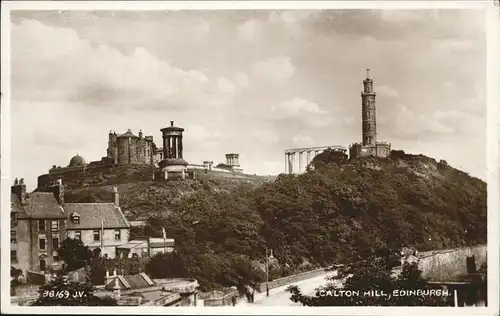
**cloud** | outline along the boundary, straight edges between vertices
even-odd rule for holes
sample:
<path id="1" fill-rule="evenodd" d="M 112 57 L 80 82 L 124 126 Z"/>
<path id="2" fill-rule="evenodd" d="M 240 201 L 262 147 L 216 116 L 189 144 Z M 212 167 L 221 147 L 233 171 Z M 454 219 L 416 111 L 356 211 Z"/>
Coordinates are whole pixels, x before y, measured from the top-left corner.
<path id="1" fill-rule="evenodd" d="M 231 103 L 236 89 L 234 83 L 225 78 L 212 79 L 200 70 L 184 70 L 173 66 L 167 62 L 154 56 L 143 48 L 137 46 L 128 56 L 115 48 L 102 44 L 96 45 L 79 37 L 73 29 L 48 26 L 34 20 L 24 20 L 18 24 L 13 24 L 13 50 L 18 53 L 12 55 L 13 85 L 13 98 L 20 100 L 65 100 L 81 102 L 87 102 L 91 105 L 102 106 L 118 104 L 123 107 L 151 107 L 156 108 L 210 106 L 223 106 Z"/>
<path id="2" fill-rule="evenodd" d="M 291 128 L 296 129 L 318 128 L 328 126 L 334 123 L 336 123 L 334 119 L 328 115 L 328 111 L 323 110 L 317 103 L 296 97 L 295 98 L 283 101 L 276 105 L 270 108 L 268 120 L 269 119 L 279 124 L 282 124 L 284 130 L 290 131 Z"/>
<path id="3" fill-rule="evenodd" d="M 385 85 L 381 85 L 376 87 L 376 93 L 379 95 L 389 97 L 398 97 L 399 95 L 397 90 L 389 86 Z"/>
<path id="4" fill-rule="evenodd" d="M 315 103 L 310 101 L 295 97 L 294 99 L 288 100 L 282 102 L 276 106 L 271 108 L 271 112 L 276 113 L 283 117 L 296 117 L 303 113 L 308 114 L 325 114 L 328 112 L 323 110 Z"/>
<path id="5" fill-rule="evenodd" d="M 253 70 L 254 74 L 258 77 L 269 81 L 273 83 L 279 84 L 285 82 L 293 76 L 295 72 L 295 68 L 290 58 L 291 57 L 280 56 L 276 57 L 270 57 L 260 61 L 253 63 Z"/>
<path id="6" fill-rule="evenodd" d="M 242 88 L 245 88 L 249 87 L 250 84 L 248 76 L 244 73 L 237 73 L 235 77 L 236 84 Z"/>
<path id="7" fill-rule="evenodd" d="M 246 21 L 239 26 L 238 25 L 237 32 L 238 36 L 243 40 L 249 42 L 254 43 L 257 41 L 261 34 L 262 26 L 261 22 L 253 19 L 254 20 L 250 20 Z"/>
<path id="8" fill-rule="evenodd" d="M 450 138 L 456 138 L 466 139 L 472 137 L 475 134 L 470 132 L 473 130 L 478 130 L 484 127 L 484 120 L 468 113 L 456 110 L 438 110 L 428 114 L 422 114 L 403 105 L 398 105 L 391 117 L 386 120 L 387 126 L 395 136 L 400 139 L 406 139 L 413 140 L 418 139 L 425 140 L 441 139 L 444 141 Z"/>
<path id="9" fill-rule="evenodd" d="M 292 140 L 295 145 L 299 147 L 309 147 L 315 145 L 315 142 L 311 137 L 307 136 L 297 135 L 293 137 Z"/>
<path id="10" fill-rule="evenodd" d="M 296 10 L 274 11 L 274 10 L 269 13 L 269 21 L 277 23 L 283 22 L 288 23 L 296 23 L 309 20 L 310 19 L 318 16 L 321 12 L 321 10 Z"/>

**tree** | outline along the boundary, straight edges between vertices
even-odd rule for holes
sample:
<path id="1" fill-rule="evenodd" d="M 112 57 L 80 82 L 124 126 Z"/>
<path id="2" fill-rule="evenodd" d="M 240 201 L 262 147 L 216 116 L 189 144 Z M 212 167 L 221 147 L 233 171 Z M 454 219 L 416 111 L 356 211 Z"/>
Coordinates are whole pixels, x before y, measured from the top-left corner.
<path id="1" fill-rule="evenodd" d="M 426 280 L 421 277 L 421 273 L 415 263 L 411 264 L 405 263 L 401 273 L 398 277 L 394 276 L 390 268 L 390 264 L 385 258 L 373 256 L 364 260 L 339 268 L 336 276 L 330 277 L 327 285 L 319 288 L 315 296 L 304 296 L 297 286 L 292 286 L 287 289 L 291 294 L 290 299 L 295 302 L 299 302 L 306 306 L 446 306 L 450 305 L 449 297 L 426 295 L 418 295 L 404 296 L 400 294 L 406 290 L 424 290 L 437 289 L 428 284 Z M 340 290 L 354 290 L 353 295 L 342 295 Z"/>
<path id="2" fill-rule="evenodd" d="M 15 287 L 19 285 L 21 283 L 20 279 L 22 276 L 22 270 L 16 268 L 11 266 L 10 274 L 11 278 L 10 289 L 11 287 L 11 295 L 16 295 Z"/>
<path id="3" fill-rule="evenodd" d="M 36 306 L 117 306 L 117 301 L 113 298 L 108 296 L 102 298 L 95 295 L 95 288 L 89 283 L 79 283 L 67 282 L 63 277 L 59 277 L 39 288 L 39 298 L 31 305 Z"/>
<path id="4" fill-rule="evenodd" d="M 328 148 L 321 153 L 314 157 L 311 163 L 315 168 L 318 168 L 317 164 L 318 162 L 322 162 L 327 165 L 327 164 L 334 163 L 339 166 L 340 166 L 348 162 L 348 157 L 347 155 L 344 151 L 340 150 L 336 150 Z"/>
<path id="5" fill-rule="evenodd" d="M 93 256 L 92 252 L 88 247 L 84 245 L 82 241 L 78 239 L 72 239 L 68 237 L 61 244 L 58 250 L 59 257 L 66 263 L 65 270 L 66 272 L 75 270 L 83 267 L 87 265 L 92 257 Z"/>

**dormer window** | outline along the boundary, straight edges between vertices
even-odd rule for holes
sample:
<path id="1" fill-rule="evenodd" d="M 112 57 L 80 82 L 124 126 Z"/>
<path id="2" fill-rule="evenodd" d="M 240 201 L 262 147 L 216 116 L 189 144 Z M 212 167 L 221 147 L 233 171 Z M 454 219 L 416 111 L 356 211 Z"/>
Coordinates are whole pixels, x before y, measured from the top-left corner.
<path id="1" fill-rule="evenodd" d="M 74 224 L 80 224 L 80 215 L 78 213 L 74 213 L 71 215 L 71 219 L 73 223 Z"/>

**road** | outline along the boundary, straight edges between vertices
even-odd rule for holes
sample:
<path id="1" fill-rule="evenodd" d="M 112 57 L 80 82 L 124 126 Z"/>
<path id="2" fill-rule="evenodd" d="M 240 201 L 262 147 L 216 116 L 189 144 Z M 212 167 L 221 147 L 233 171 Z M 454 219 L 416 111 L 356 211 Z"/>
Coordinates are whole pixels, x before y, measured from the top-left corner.
<path id="1" fill-rule="evenodd" d="M 284 286 L 272 289 L 270 289 L 270 295 L 271 296 L 267 297 L 265 292 L 261 293 L 255 293 L 254 303 L 252 304 L 245 301 L 247 300 L 241 300 L 236 306 L 260 307 L 267 306 L 301 306 L 301 303 L 295 303 L 290 300 L 291 293 L 285 291 L 287 287 L 291 285 L 295 285 L 299 287 L 301 291 L 304 295 L 315 295 L 315 289 L 321 285 L 325 285 L 326 281 L 325 277 L 332 274 L 330 273 L 325 273 L 325 274 L 309 279 L 300 281 Z"/>

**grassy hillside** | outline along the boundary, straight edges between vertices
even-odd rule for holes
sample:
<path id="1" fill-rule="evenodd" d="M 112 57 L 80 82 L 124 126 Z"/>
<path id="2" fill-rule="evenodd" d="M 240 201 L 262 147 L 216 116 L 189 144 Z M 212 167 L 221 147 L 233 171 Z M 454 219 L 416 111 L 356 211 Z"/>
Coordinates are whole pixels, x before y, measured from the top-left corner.
<path id="1" fill-rule="evenodd" d="M 218 192 L 220 191 L 227 192 L 233 188 L 241 185 L 255 188 L 267 182 L 274 181 L 277 176 L 259 176 L 243 174 L 236 174 L 212 171 L 207 172 L 199 171 L 196 176 L 196 180 L 175 181 L 171 182 L 151 181 L 139 181 L 127 183 L 115 184 L 96 186 L 91 186 L 66 190 L 65 199 L 68 202 L 114 202 L 113 187 L 117 187 L 120 198 L 120 205 L 126 213 L 136 220 L 142 220 L 154 214 L 163 212 L 171 205 L 181 199 L 200 190 L 204 190 L 208 188 Z"/>
<path id="2" fill-rule="evenodd" d="M 388 159 L 365 158 L 348 161 L 344 155 L 331 151 L 327 151 L 315 157 L 308 171 L 300 175 L 279 175 L 275 181 L 223 178 L 208 174 L 195 181 L 159 183 L 145 182 L 119 186 L 122 208 L 133 212 L 141 218 L 149 217 L 148 224 L 139 234 L 161 237 L 161 227 L 165 227 L 169 236 L 176 239 L 176 253 L 157 259 L 147 270 L 156 277 L 190 276 L 198 278 L 204 289 L 262 281 L 262 271 L 256 271 L 255 263 L 264 259 L 266 243 L 272 249 L 280 265 L 271 272 L 272 277 L 278 277 L 310 267 L 334 263 L 348 262 L 366 257 L 381 249 L 395 250 L 403 246 L 413 246 L 422 251 L 486 243 L 486 183 L 449 166 L 446 162 L 419 155 L 409 155 L 395 150 Z M 111 200 L 111 187 L 71 191 L 67 199 L 84 201 Z"/>

